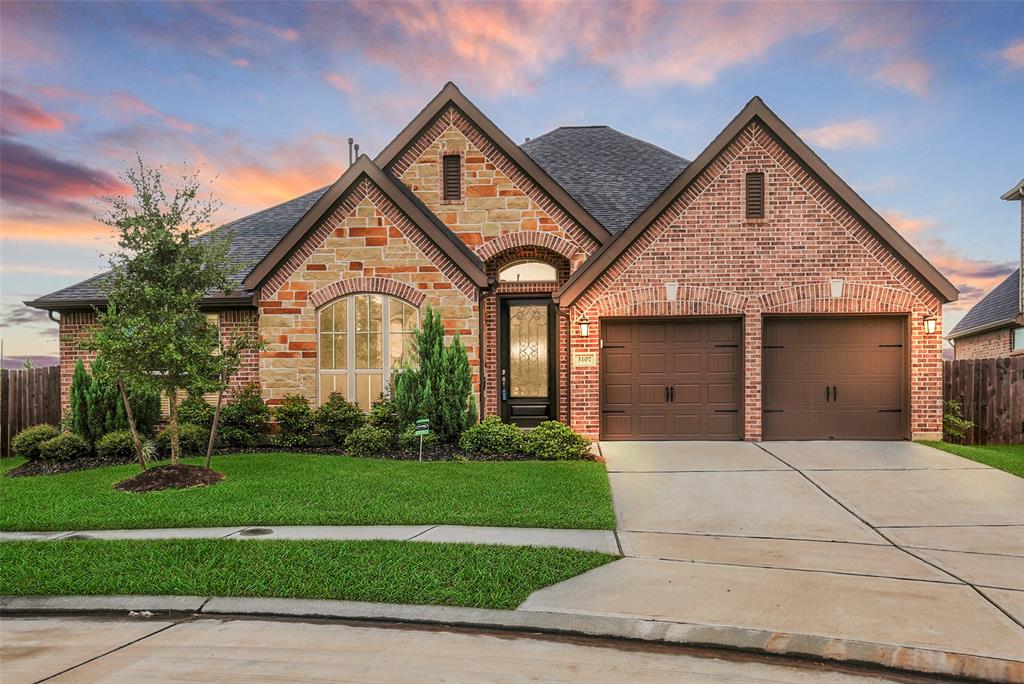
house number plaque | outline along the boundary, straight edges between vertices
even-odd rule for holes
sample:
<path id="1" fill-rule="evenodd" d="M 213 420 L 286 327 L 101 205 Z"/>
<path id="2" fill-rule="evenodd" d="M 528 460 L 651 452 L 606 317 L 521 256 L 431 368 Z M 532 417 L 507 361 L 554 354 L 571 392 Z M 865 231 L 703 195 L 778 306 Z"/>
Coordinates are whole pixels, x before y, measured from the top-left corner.
<path id="1" fill-rule="evenodd" d="M 578 368 L 587 367 L 593 367 L 597 365 L 597 354 L 594 352 L 574 352 L 573 357 L 573 366 Z"/>

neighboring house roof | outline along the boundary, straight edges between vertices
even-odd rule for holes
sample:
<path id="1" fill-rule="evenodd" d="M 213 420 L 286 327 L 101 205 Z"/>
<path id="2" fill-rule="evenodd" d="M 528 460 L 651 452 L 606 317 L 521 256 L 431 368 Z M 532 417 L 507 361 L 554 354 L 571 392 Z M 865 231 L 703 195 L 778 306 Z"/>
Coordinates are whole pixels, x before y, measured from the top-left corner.
<path id="1" fill-rule="evenodd" d="M 389 143 L 374 160 L 379 168 L 386 170 L 418 139 L 420 133 L 452 105 L 465 116 L 499 149 L 599 243 L 605 243 L 610 237 L 610 231 L 593 216 L 543 168 L 517 145 L 464 95 L 453 82 L 448 82 L 442 89 L 412 121 Z"/>
<path id="2" fill-rule="evenodd" d="M 225 224 L 204 235 L 199 239 L 208 239 L 212 236 L 222 236 L 229 232 L 245 239 L 232 239 L 228 252 L 228 260 L 238 268 L 231 278 L 232 284 L 239 289 L 232 293 L 231 299 L 251 300 L 253 292 L 242 287 L 242 283 L 253 267 L 269 254 L 281 239 L 327 190 L 329 185 L 296 198 Z M 68 287 L 26 303 L 32 307 L 50 310 L 84 308 L 105 304 L 106 298 L 100 287 L 106 272 Z M 210 292 L 210 298 L 224 302 L 225 296 Z"/>
<path id="3" fill-rule="evenodd" d="M 1001 199 L 1009 201 L 1024 200 L 1024 178 L 1018 184 L 1001 196 Z"/>
<path id="4" fill-rule="evenodd" d="M 607 126 L 561 126 L 520 146 L 595 218 L 614 235 L 621 232 L 685 169 L 689 161 L 657 146 L 619 132 Z"/>
<path id="5" fill-rule="evenodd" d="M 1019 314 L 1020 298 L 1020 269 L 1018 268 L 969 310 L 967 314 L 959 321 L 947 335 L 947 339 L 955 339 L 983 332 L 990 329 L 1014 324 Z"/>
<path id="6" fill-rule="evenodd" d="M 629 226 L 600 248 L 574 273 L 556 295 L 562 308 L 575 301 L 676 199 L 746 126 L 756 120 L 768 130 L 857 216 L 863 220 L 900 260 L 917 273 L 935 292 L 943 302 L 955 301 L 959 294 L 956 288 L 833 171 L 758 97 L 754 97 L 711 143 Z"/>
<path id="7" fill-rule="evenodd" d="M 384 172 L 366 155 L 361 155 L 337 181 L 329 187 L 245 278 L 242 286 L 255 292 L 301 244 L 304 239 L 352 188 L 356 187 L 363 178 L 367 178 L 372 182 L 455 263 L 457 267 L 479 287 L 485 287 L 488 281 L 482 262 L 446 225 L 431 214 L 422 203 L 410 198 L 411 193 L 404 192 L 400 183 Z"/>

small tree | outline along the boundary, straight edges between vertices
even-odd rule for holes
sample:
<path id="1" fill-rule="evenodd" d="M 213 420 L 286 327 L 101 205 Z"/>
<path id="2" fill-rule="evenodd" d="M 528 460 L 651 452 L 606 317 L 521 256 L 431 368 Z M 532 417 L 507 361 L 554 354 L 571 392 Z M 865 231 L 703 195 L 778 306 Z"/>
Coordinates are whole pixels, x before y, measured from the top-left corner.
<path id="1" fill-rule="evenodd" d="M 92 379 L 86 369 L 83 361 L 80 357 L 76 362 L 70 390 L 71 431 L 86 439 L 90 438 L 88 415 L 88 393 L 92 383 Z"/>
<path id="2" fill-rule="evenodd" d="M 101 284 L 109 302 L 106 311 L 98 312 L 99 328 L 88 344 L 104 355 L 110 376 L 116 378 L 142 467 L 142 450 L 128 402 L 128 389 L 152 389 L 168 397 L 170 406 L 169 425 L 172 464 L 180 463 L 177 399 L 179 390 L 187 389 L 200 393 L 215 389 L 223 370 L 218 333 L 198 307 L 207 292 L 229 292 L 231 268 L 227 258 L 227 238 L 199 237 L 210 225 L 210 219 L 218 205 L 215 201 L 200 198 L 200 184 L 196 174 L 187 175 L 168 193 L 160 169 L 146 167 L 140 158 L 136 167 L 128 168 L 122 180 L 135 191 L 133 197 L 107 197 L 107 211 L 98 219 L 115 229 L 118 247 L 110 256 L 110 273 Z"/>

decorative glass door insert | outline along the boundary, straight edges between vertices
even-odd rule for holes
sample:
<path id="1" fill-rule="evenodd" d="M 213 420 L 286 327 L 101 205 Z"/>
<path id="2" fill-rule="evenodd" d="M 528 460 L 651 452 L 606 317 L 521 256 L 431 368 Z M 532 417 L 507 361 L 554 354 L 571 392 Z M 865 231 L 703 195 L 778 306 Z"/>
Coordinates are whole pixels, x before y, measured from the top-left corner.
<path id="1" fill-rule="evenodd" d="M 509 309 L 509 355 L 510 397 L 547 397 L 549 389 L 548 324 L 548 306 L 536 304 L 522 305 L 510 304 Z"/>

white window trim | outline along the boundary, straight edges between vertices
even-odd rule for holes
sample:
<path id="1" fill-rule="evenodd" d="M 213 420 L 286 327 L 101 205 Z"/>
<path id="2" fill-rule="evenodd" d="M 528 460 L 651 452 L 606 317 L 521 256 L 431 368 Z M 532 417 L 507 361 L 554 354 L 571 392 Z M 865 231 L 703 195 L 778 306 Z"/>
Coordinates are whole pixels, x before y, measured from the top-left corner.
<path id="1" fill-rule="evenodd" d="M 390 347 L 391 335 L 388 325 L 390 318 L 390 305 L 392 301 L 398 301 L 411 307 L 416 311 L 416 325 L 419 325 L 420 309 L 414 305 L 397 297 L 377 292 L 357 292 L 333 299 L 316 309 L 317 377 L 316 385 L 318 406 L 329 398 L 321 396 L 321 374 L 334 375 L 347 374 L 346 401 L 357 403 L 357 375 L 363 376 L 380 374 L 382 378 L 381 383 L 381 391 L 384 396 L 389 396 L 391 389 Z M 383 368 L 367 369 L 355 369 L 356 360 L 355 299 L 361 295 L 378 296 L 382 298 L 381 313 L 381 361 Z M 349 302 L 346 308 L 346 338 L 347 369 L 322 369 L 321 364 L 321 330 L 320 326 L 321 312 L 328 307 L 344 299 Z M 371 403 L 377 399 L 372 397 Z"/>

